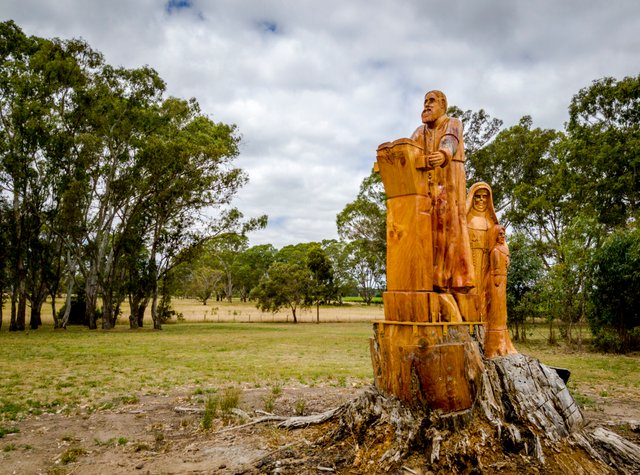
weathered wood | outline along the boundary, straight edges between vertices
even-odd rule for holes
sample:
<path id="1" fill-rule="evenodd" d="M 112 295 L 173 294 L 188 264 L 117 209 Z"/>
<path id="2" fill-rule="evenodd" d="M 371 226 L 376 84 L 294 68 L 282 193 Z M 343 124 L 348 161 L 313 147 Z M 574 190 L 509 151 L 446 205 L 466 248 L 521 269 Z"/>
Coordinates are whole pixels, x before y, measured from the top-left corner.
<path id="1" fill-rule="evenodd" d="M 430 325 L 417 323 L 381 321 L 374 323 L 374 337 L 371 341 L 371 351 L 375 385 L 382 390 L 397 397 L 408 404 L 444 411 L 453 412 L 470 408 L 480 381 L 483 365 L 478 345 L 471 339 L 468 326 L 443 323 Z"/>

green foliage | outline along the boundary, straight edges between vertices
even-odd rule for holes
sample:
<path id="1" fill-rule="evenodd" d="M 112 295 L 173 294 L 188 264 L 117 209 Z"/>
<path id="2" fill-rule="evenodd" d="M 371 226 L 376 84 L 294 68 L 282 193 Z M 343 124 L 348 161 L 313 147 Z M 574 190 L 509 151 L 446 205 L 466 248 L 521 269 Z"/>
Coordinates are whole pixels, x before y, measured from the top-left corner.
<path id="1" fill-rule="evenodd" d="M 85 449 L 78 447 L 68 449 L 61 454 L 59 460 L 62 465 L 66 465 L 70 463 L 76 462 L 80 456 L 88 454 Z"/>
<path id="2" fill-rule="evenodd" d="M 266 274 L 269 267 L 274 262 L 277 251 L 270 243 L 265 245 L 258 245 L 251 247 L 240 253 L 234 261 L 232 268 L 233 279 L 243 301 L 247 300 L 252 289 L 257 286 L 261 278 Z"/>
<path id="3" fill-rule="evenodd" d="M 0 415 L 3 420 L 16 420 L 19 414 L 26 410 L 26 408 L 23 404 L 13 402 L 3 398 L 4 399 L 0 399 Z"/>
<path id="4" fill-rule="evenodd" d="M 295 402 L 294 407 L 294 411 L 297 416 L 305 416 L 306 402 L 304 399 L 297 399 Z"/>
<path id="5" fill-rule="evenodd" d="M 322 248 L 329 259 L 331 263 L 336 294 L 335 298 L 339 304 L 349 295 L 354 295 L 357 291 L 357 285 L 353 277 L 349 260 L 349 247 L 347 243 L 343 241 L 331 240 L 324 240 L 321 244 Z"/>
<path id="6" fill-rule="evenodd" d="M 326 303 L 335 297 L 337 293 L 337 289 L 334 280 L 333 268 L 332 264 L 324 250 L 318 245 L 314 245 L 308 251 L 306 257 L 306 265 L 311 274 L 311 280 L 309 290 L 307 297 L 307 301 L 316 305 L 317 315 L 317 324 L 320 320 L 319 313 L 319 307 L 321 303 Z"/>
<path id="7" fill-rule="evenodd" d="M 210 430 L 213 424 L 213 421 L 217 413 L 218 407 L 218 400 L 217 396 L 209 396 L 205 402 L 205 409 L 201 423 L 201 427 L 205 430 Z"/>
<path id="8" fill-rule="evenodd" d="M 359 193 L 354 201 L 347 204 L 337 217 L 337 227 L 340 238 L 346 241 L 368 241 L 371 245 L 372 251 L 382 253 L 386 252 L 386 196 L 384 192 L 381 179 L 378 173 L 373 172 L 361 182 Z"/>
<path id="9" fill-rule="evenodd" d="M 626 77 L 619 81 L 609 76 L 595 81 L 588 87 L 583 88 L 573 97 L 569 109 L 570 118 L 567 131 L 571 138 L 570 162 L 576 171 L 577 176 L 574 186 L 576 197 L 586 206 L 595 211 L 600 222 L 608 226 L 616 227 L 624 225 L 632 218 L 638 218 L 638 198 L 640 191 L 640 177 L 637 172 L 640 161 L 640 75 L 635 77 Z"/>
<path id="10" fill-rule="evenodd" d="M 240 397 L 241 393 L 240 389 L 236 387 L 227 387 L 223 392 L 219 400 L 219 407 L 223 414 L 227 415 L 234 409 L 238 407 L 240 401 Z"/>
<path id="11" fill-rule="evenodd" d="M 0 427 L 0 438 L 3 438 L 5 435 L 10 434 L 19 433 L 20 431 L 18 428 L 14 427 Z"/>
<path id="12" fill-rule="evenodd" d="M 493 118 L 482 109 L 476 112 L 469 110 L 463 111 L 455 106 L 450 106 L 447 112 L 449 116 L 459 118 L 462 122 L 464 126 L 464 143 L 466 160 L 465 164 L 467 177 L 467 181 L 471 183 L 483 180 L 476 176 L 474 154 L 488 144 L 495 136 L 503 125 L 503 121 L 497 118 Z"/>
<path id="13" fill-rule="evenodd" d="M 633 228 L 626 230 L 622 230 L 611 235 L 595 253 L 593 260 L 592 288 L 590 295 L 590 303 L 589 322 L 594 338 L 593 342 L 596 347 L 605 351 L 626 352 L 640 349 L 640 229 Z"/>
<path id="14" fill-rule="evenodd" d="M 514 337 L 515 341 L 526 340 L 526 332 L 523 327 L 527 319 L 540 315 L 540 283 L 543 273 L 543 261 L 534 249 L 533 243 L 523 233 L 517 233 L 509 237 L 509 247 L 511 258 L 507 281 L 507 295 L 508 321 L 514 328 Z"/>
<path id="15" fill-rule="evenodd" d="M 257 301 L 257 307 L 264 311 L 276 312 L 285 307 L 291 309 L 294 323 L 297 323 L 296 310 L 300 307 L 305 306 L 308 299 L 309 290 L 312 284 L 312 275 L 308 268 L 303 265 L 294 263 L 276 262 L 268 269 L 268 274 L 263 277 L 257 287 L 252 290 L 251 294 L 251 298 Z"/>
<path id="16" fill-rule="evenodd" d="M 557 196 L 549 194 L 553 187 L 556 172 L 554 168 L 558 162 L 552 153 L 552 147 L 562 136 L 554 130 L 532 128 L 532 117 L 526 116 L 521 118 L 519 124 L 501 131 L 490 144 L 475 152 L 470 160 L 470 167 L 474 170 L 473 177 L 474 181 L 484 181 L 492 185 L 494 205 L 497 212 L 502 213 L 501 221 L 506 224 L 510 223 L 528 225 L 525 220 L 529 219 L 530 212 L 541 208 L 548 208 L 558 204 Z"/>

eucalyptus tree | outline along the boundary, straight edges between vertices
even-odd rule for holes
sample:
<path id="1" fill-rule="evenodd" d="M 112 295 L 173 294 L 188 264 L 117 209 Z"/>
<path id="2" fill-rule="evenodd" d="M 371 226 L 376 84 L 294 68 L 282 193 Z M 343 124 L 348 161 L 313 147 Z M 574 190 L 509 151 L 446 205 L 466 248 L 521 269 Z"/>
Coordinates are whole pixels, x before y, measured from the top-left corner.
<path id="1" fill-rule="evenodd" d="M 333 279 L 336 290 L 335 298 L 340 305 L 343 301 L 343 297 L 354 294 L 357 290 L 356 282 L 352 274 L 349 259 L 349 244 L 344 241 L 332 240 L 323 240 L 321 244 L 323 250 L 331 263 L 332 267 Z"/>
<path id="2" fill-rule="evenodd" d="M 31 299 L 31 327 L 36 328 L 39 324 L 41 307 L 47 292 L 54 290 L 62 267 L 57 257 L 61 248 L 60 230 L 58 216 L 67 175 L 63 163 L 67 157 L 70 121 L 65 124 L 64 119 L 73 115 L 75 90 L 86 82 L 86 71 L 94 66 L 96 57 L 83 42 L 52 40 L 26 36 L 14 22 L 0 23 L 0 58 L 3 64 L 0 75 L 0 185 L 4 193 L 11 197 L 10 203 L 12 218 L 10 235 L 12 288 L 12 306 L 11 329 L 24 330 L 26 299 Z"/>
<path id="3" fill-rule="evenodd" d="M 275 261 L 270 267 L 267 273 L 260 281 L 258 285 L 251 292 L 251 298 L 256 300 L 256 306 L 263 311 L 276 312 L 283 308 L 287 308 L 291 310 L 294 323 L 297 323 L 297 309 L 307 306 L 309 292 L 312 282 L 311 272 L 305 265 L 294 262 Z"/>
<path id="4" fill-rule="evenodd" d="M 633 77 L 626 77 L 620 80 L 608 77 L 593 81 L 591 85 L 582 89 L 572 98 L 569 108 L 570 119 L 567 125 L 567 133 L 571 140 L 569 158 L 569 164 L 576 171 L 573 186 L 577 199 L 595 212 L 598 220 L 610 229 L 627 225 L 631 221 L 638 221 L 640 194 L 640 118 L 640 75 Z"/>
<path id="5" fill-rule="evenodd" d="M 149 250 L 147 268 L 151 285 L 151 311 L 155 329 L 162 326 L 157 314 L 158 284 L 179 263 L 190 260 L 206 243 L 224 236 L 238 236 L 242 240 L 248 231 L 266 226 L 267 216 L 244 220 L 243 214 L 231 206 L 231 201 L 247 180 L 246 174 L 232 164 L 238 153 L 239 136 L 235 126 L 215 122 L 202 114 L 196 101 L 167 98 L 153 112 L 153 130 L 138 151 L 133 174 L 138 193 L 137 201 L 132 200 L 132 211 L 144 217 L 146 246 Z"/>
<path id="6" fill-rule="evenodd" d="M 603 244 L 595 253 L 593 259 L 593 271 L 590 293 L 589 322 L 594 338 L 594 345 L 601 350 L 626 353 L 640 349 L 640 271 L 640 230 L 634 226 L 624 229 L 619 229 L 607 238 Z"/>
<path id="7" fill-rule="evenodd" d="M 306 257 L 306 265 L 310 272 L 311 280 L 307 300 L 316 306 L 316 323 L 320 323 L 320 304 L 329 302 L 336 296 L 337 290 L 334 280 L 334 276 L 332 264 L 328 256 L 319 244 L 315 244 L 309 248 Z"/>
<path id="8" fill-rule="evenodd" d="M 358 292 L 368 305 L 377 291 L 384 287 L 385 266 L 386 258 L 386 197 L 379 174 L 371 173 L 361 184 L 359 192 L 355 200 L 347 205 L 337 216 L 336 224 L 340 238 L 347 243 L 345 250 L 347 256 L 346 260 L 352 279 L 356 283 Z"/>
<path id="9" fill-rule="evenodd" d="M 266 273 L 272 263 L 274 262 L 277 251 L 273 245 L 269 244 L 263 244 L 250 247 L 244 251 L 240 253 L 234 261 L 232 268 L 232 272 L 242 301 L 247 301 L 249 297 L 251 290 L 259 284 L 260 280 Z"/>

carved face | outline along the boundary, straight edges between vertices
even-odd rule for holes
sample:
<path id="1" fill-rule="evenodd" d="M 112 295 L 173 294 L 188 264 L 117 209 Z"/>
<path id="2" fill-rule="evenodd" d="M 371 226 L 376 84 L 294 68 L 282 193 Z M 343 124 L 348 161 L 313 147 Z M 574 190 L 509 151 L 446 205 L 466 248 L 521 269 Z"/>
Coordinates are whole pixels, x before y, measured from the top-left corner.
<path id="1" fill-rule="evenodd" d="M 475 192 L 473 199 L 473 206 L 476 211 L 480 212 L 484 212 L 487 208 L 489 195 L 488 190 L 484 189 L 480 189 Z"/>
<path id="2" fill-rule="evenodd" d="M 505 243 L 505 238 L 506 234 L 504 228 L 503 228 L 499 230 L 497 238 L 497 243 L 501 244 Z"/>
<path id="3" fill-rule="evenodd" d="M 443 102 L 439 99 L 437 95 L 430 91 L 425 97 L 424 106 L 422 114 L 422 119 L 423 123 L 432 123 L 445 114 L 444 106 Z"/>

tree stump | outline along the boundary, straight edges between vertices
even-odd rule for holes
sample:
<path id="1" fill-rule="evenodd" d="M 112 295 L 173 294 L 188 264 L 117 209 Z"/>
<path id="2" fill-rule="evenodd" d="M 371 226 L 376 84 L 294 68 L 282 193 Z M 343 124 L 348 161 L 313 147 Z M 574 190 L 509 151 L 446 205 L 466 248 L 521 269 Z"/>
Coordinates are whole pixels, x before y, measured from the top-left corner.
<path id="1" fill-rule="evenodd" d="M 520 354 L 513 354 L 484 361 L 484 369 L 479 379 L 479 387 L 471 408 L 454 412 L 413 405 L 371 387 L 358 398 L 347 404 L 336 427 L 320 443 L 326 451 L 329 447 L 349 450 L 350 472 L 346 471 L 347 464 L 342 465 L 346 473 L 531 473 L 640 474 L 640 447 L 601 427 L 585 426 L 583 416 L 563 381 L 554 370 L 531 357 Z M 482 333 L 482 329 L 475 334 L 473 343 L 481 352 Z"/>

